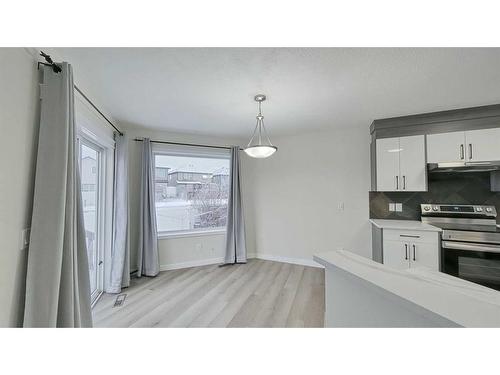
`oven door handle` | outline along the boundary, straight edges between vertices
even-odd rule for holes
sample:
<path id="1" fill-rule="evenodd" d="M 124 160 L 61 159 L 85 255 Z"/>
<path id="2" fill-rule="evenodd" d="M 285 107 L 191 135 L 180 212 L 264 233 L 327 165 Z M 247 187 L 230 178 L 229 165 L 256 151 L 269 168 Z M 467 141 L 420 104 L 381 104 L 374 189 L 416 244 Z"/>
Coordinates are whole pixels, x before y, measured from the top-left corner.
<path id="1" fill-rule="evenodd" d="M 500 246 L 489 245 L 477 244 L 473 244 L 461 242 L 442 241 L 442 248 L 449 249 L 461 250 L 470 251 L 487 252 L 496 253 L 500 253 Z"/>

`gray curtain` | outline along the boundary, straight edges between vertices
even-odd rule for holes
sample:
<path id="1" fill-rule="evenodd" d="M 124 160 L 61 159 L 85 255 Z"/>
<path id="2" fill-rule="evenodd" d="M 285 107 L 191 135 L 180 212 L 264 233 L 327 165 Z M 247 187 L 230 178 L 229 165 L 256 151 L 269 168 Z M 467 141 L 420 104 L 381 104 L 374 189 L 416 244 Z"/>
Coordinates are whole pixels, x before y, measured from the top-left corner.
<path id="1" fill-rule="evenodd" d="M 144 276 L 156 276 L 159 272 L 159 259 L 157 241 L 157 229 L 155 207 L 154 184 L 154 163 L 152 153 L 150 138 L 144 138 L 142 144 L 142 162 L 141 185 L 140 208 L 139 249 L 138 247 L 138 277 Z"/>
<path id="2" fill-rule="evenodd" d="M 41 89 L 41 112 L 33 207 L 27 274 L 24 322 L 24 327 L 92 327 L 89 273 L 77 156 L 75 148 L 76 141 L 74 107 L 74 92 L 72 68 L 68 63 L 62 63 L 62 72 L 54 73 L 50 67 L 44 67 Z"/>
<path id="3" fill-rule="evenodd" d="M 128 190 L 128 140 L 125 135 L 115 134 L 114 183 L 113 220 L 113 245 L 112 250 L 109 283 L 106 288 L 106 292 L 111 293 L 120 293 L 122 287 L 128 287 L 130 283 L 130 262 L 129 258 L 130 254 L 129 237 L 129 213 Z"/>
<path id="4" fill-rule="evenodd" d="M 240 178 L 240 160 L 239 147 L 235 146 L 231 148 L 231 160 L 230 183 L 228 205 L 228 215 L 226 233 L 226 244 L 225 263 L 244 263 L 247 261 L 245 237 L 245 232 L 244 219 L 242 205 Z"/>

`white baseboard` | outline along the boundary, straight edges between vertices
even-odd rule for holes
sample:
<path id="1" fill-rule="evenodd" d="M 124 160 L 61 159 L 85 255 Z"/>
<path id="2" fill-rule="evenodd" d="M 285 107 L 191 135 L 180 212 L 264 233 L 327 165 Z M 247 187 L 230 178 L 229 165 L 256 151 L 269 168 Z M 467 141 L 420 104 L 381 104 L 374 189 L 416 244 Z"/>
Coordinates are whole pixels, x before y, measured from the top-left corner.
<path id="1" fill-rule="evenodd" d="M 264 254 L 258 253 L 254 256 L 259 259 L 274 261 L 278 262 L 295 264 L 299 265 L 315 267 L 319 268 L 323 268 L 325 267 L 316 262 L 312 259 L 294 258 L 278 256 L 269 254 Z"/>
<path id="2" fill-rule="evenodd" d="M 223 257 L 218 257 L 220 258 L 213 258 L 184 262 L 161 265 L 160 266 L 160 271 L 188 268 L 200 266 L 210 265 L 217 264 L 221 264 L 225 261 Z"/>
<path id="3" fill-rule="evenodd" d="M 273 261 L 300 265 L 320 268 L 324 268 L 323 266 L 317 263 L 313 259 L 293 258 L 277 256 L 269 254 L 260 254 L 250 253 L 246 255 L 248 259 L 256 258 L 260 259 Z M 222 264 L 224 260 L 223 256 L 218 258 L 213 258 L 197 260 L 192 261 L 168 264 L 160 265 L 160 271 L 164 271 L 171 270 L 187 268 L 217 264 Z"/>

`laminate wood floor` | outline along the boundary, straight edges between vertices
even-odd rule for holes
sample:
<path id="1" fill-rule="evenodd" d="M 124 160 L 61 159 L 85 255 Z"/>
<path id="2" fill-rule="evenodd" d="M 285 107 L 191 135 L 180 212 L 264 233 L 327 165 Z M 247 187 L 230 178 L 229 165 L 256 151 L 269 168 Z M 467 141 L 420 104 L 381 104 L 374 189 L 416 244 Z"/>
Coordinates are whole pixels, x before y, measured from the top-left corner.
<path id="1" fill-rule="evenodd" d="M 222 267 L 214 265 L 162 272 L 155 278 L 132 279 L 130 287 L 123 290 L 127 295 L 123 306 L 113 307 L 116 295 L 104 294 L 93 308 L 94 327 L 324 327 L 324 269 L 256 259 L 250 259 L 247 264 Z"/>

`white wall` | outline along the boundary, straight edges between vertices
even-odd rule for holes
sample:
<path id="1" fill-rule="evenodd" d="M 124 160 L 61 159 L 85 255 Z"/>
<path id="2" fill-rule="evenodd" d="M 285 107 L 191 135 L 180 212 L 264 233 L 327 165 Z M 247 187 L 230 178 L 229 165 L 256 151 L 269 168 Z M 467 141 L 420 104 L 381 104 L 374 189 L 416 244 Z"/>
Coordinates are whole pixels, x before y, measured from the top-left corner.
<path id="1" fill-rule="evenodd" d="M 30 226 L 38 131 L 39 96 L 38 77 L 35 57 L 23 48 L 0 48 L 0 110 L 1 141 L 0 154 L 0 327 L 21 325 L 24 300 L 24 289 L 27 249 L 21 250 L 20 242 L 21 230 Z"/>
<path id="2" fill-rule="evenodd" d="M 250 257 L 256 256 L 271 259 L 311 264 L 313 254 L 334 249 L 346 249 L 371 258 L 371 234 L 368 219 L 369 215 L 368 194 L 370 181 L 369 158 L 369 127 L 357 129 L 348 129 L 325 131 L 273 138 L 273 142 L 280 148 L 271 158 L 261 160 L 250 158 L 242 153 L 242 178 L 248 252 Z M 155 131 L 122 125 L 130 138 L 131 253 L 131 270 L 137 270 L 138 217 L 139 201 L 140 176 L 141 144 L 132 138 L 148 136 L 152 139 L 209 144 L 245 144 L 244 140 L 230 139 Z M 160 264 L 162 269 L 167 269 L 220 262 L 224 254 L 224 234 L 159 239 Z M 344 202 L 344 211 L 338 210 L 338 204 Z"/>
<path id="3" fill-rule="evenodd" d="M 130 212 L 131 250 L 130 266 L 132 271 L 137 270 L 137 256 L 139 229 L 139 205 L 141 162 L 141 149 L 142 143 L 133 140 L 137 137 L 148 137 L 153 140 L 222 145 L 242 144 L 241 140 L 234 139 L 187 134 L 170 133 L 159 131 L 155 131 L 125 124 L 119 124 L 125 131 L 130 140 L 129 147 Z M 160 260 L 160 266 L 161 270 L 221 262 L 224 255 L 225 234 L 219 232 L 218 234 L 159 239 L 158 243 Z"/>
<path id="4" fill-rule="evenodd" d="M 257 257 L 298 260 L 306 264 L 312 261 L 313 254 L 342 248 L 371 258 L 371 233 L 368 221 L 369 215 L 368 194 L 370 181 L 369 144 L 369 129 L 368 124 L 357 129 L 348 129 L 324 131 L 281 137 L 272 137 L 273 143 L 279 147 L 277 153 L 268 159 L 258 160 L 243 157 L 246 186 L 245 207 L 247 211 L 247 239 L 256 252 Z M 344 202 L 344 211 L 339 210 L 338 205 Z"/>

